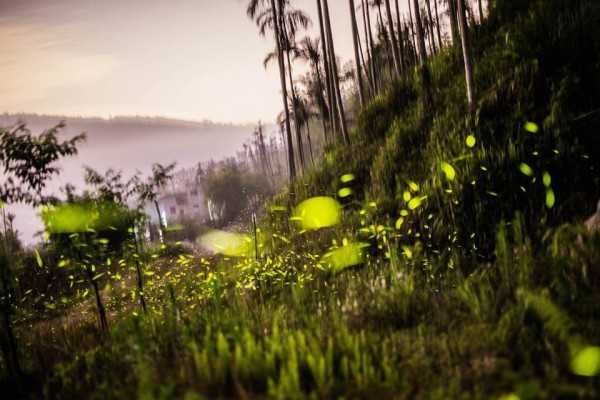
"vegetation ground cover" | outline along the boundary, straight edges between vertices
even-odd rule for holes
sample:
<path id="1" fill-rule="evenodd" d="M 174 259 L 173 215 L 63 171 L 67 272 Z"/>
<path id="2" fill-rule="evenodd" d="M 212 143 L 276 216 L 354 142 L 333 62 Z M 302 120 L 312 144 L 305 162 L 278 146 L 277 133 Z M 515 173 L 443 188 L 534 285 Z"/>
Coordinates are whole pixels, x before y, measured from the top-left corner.
<path id="1" fill-rule="evenodd" d="M 219 257 L 195 255 L 175 246 L 127 250 L 119 258 L 102 257 L 97 266 L 107 273 L 95 278 L 107 303 L 110 326 L 105 337 L 97 332 L 88 288 L 70 283 L 77 280 L 53 253 L 38 254 L 36 278 L 24 279 L 15 324 L 21 348 L 26 387 L 6 377 L 2 386 L 22 397 L 75 398 L 85 393 L 91 398 L 501 398 L 505 399 L 592 398 L 600 397 L 600 297 L 600 230 L 587 230 L 579 223 L 594 211 L 599 195 L 600 58 L 599 5 L 592 1 L 551 1 L 498 2 L 490 17 L 474 31 L 475 82 L 482 98 L 472 119 L 465 98 L 461 56 L 456 46 L 443 49 L 439 55 L 399 80 L 361 110 L 349 145 L 332 147 L 321 162 L 308 170 L 264 207 L 255 236 L 219 236 Z M 141 312 L 135 282 L 135 259 L 143 261 L 147 314 Z"/>

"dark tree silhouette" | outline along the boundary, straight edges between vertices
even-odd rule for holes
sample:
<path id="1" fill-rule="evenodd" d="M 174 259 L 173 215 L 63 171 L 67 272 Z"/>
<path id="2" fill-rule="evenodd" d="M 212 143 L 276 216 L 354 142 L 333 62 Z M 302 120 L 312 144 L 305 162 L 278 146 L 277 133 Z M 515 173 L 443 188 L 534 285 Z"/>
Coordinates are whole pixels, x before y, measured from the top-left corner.
<path id="1" fill-rule="evenodd" d="M 55 163 L 61 158 L 77 154 L 77 145 L 85 139 L 85 134 L 80 134 L 67 141 L 59 142 L 58 134 L 66 125 L 63 122 L 37 136 L 31 134 L 24 123 L 20 123 L 11 128 L 0 128 L 0 169 L 4 175 L 4 181 L 0 188 L 0 208 L 6 203 L 24 203 L 36 206 L 54 200 L 43 193 L 47 183 L 53 176 L 58 175 L 60 171 Z M 4 253 L 0 263 L 0 311 L 2 320 L 0 336 L 0 345 L 9 374 L 19 380 L 21 376 L 18 348 L 12 328 L 13 301 L 14 297 L 11 293 L 16 283 L 11 274 L 12 266 L 12 250 L 6 237 L 3 237 Z"/>

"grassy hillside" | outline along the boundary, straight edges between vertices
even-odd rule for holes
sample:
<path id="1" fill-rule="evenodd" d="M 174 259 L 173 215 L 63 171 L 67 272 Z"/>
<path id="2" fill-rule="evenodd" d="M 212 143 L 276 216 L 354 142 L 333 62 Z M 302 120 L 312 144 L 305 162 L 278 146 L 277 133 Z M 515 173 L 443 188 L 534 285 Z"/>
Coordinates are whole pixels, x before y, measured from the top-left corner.
<path id="1" fill-rule="evenodd" d="M 594 211 L 600 194 L 600 31 L 600 3 L 590 0 L 523 1 L 496 1 L 486 22 L 472 31 L 478 106 L 475 116 L 468 115 L 460 50 L 453 46 L 394 85 L 360 112 L 350 146 L 333 148 L 324 159 L 266 207 L 257 232 L 259 255 L 240 256 L 236 237 L 223 238 L 225 256 L 208 260 L 190 255 L 169 256 L 158 249 L 146 272 L 148 315 L 140 315 L 134 293 L 126 290 L 131 260 L 111 264 L 112 277 L 122 270 L 124 282 L 104 275 L 99 281 L 109 302 L 111 335 L 106 341 L 98 338 L 85 308 L 85 296 L 46 311 L 46 317 L 31 325 L 24 306 L 18 328 L 28 386 L 5 380 L 3 389 L 34 397 L 79 398 L 83 392 L 90 398 L 248 398 L 553 399 L 598 398 L 600 394 L 600 231 L 588 232 L 580 222 Z M 307 215 L 330 227 L 311 229 Z M 340 212 L 330 198 L 343 204 Z"/>
<path id="2" fill-rule="evenodd" d="M 347 173 L 355 173 L 354 200 L 363 205 L 374 200 L 377 204 L 377 218 L 392 224 L 407 207 L 406 192 L 412 197 L 417 195 L 407 184 L 414 181 L 419 187 L 418 196 L 427 196 L 422 206 L 405 219 L 401 233 L 411 230 L 424 233 L 424 225 L 429 225 L 428 234 L 419 238 L 426 246 L 439 250 L 445 248 L 449 235 L 465 248 L 478 247 L 480 256 L 487 257 L 494 246 L 494 234 L 501 219 L 510 220 L 518 210 L 525 216 L 527 232 L 540 238 L 547 228 L 567 221 L 576 222 L 593 213 L 600 194 L 599 168 L 600 136 L 600 75 L 599 36 L 595 28 L 599 18 L 598 6 L 584 1 L 525 1 L 509 10 L 508 2 L 498 2 L 489 19 L 470 34 L 474 47 L 475 80 L 479 101 L 474 119 L 469 118 L 460 48 L 450 47 L 423 68 L 390 87 L 385 95 L 375 99 L 361 112 L 351 148 L 338 148 L 319 166 L 295 185 L 294 191 L 300 199 L 315 195 L 336 194 L 340 186 L 339 177 Z M 556 197 L 552 207 L 546 206 L 546 190 L 550 188 Z M 441 167 L 446 164 L 452 167 L 456 176 L 451 180 Z M 551 182 L 545 186 L 542 178 L 546 172 Z M 472 147 L 466 142 L 470 136 L 474 141 Z"/>

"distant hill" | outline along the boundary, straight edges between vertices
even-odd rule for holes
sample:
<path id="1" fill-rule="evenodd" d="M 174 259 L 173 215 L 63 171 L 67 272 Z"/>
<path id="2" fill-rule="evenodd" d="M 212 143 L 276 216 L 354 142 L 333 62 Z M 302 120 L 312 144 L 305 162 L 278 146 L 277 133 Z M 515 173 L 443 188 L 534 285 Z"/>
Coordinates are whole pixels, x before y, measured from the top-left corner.
<path id="1" fill-rule="evenodd" d="M 177 161 L 178 168 L 191 167 L 202 161 L 232 156 L 243 147 L 243 143 L 252 136 L 255 127 L 251 124 L 241 125 L 218 123 L 207 121 L 196 122 L 156 117 L 115 117 L 110 119 L 29 114 L 5 114 L 0 114 L 0 126 L 4 127 L 13 125 L 19 121 L 25 122 L 29 130 L 34 134 L 38 134 L 64 120 L 67 126 L 61 131 L 61 138 L 66 139 L 83 132 L 87 134 L 87 141 L 79 146 L 79 155 L 66 159 L 59 164 L 63 172 L 49 186 L 49 191 L 56 193 L 61 186 L 70 183 L 81 189 L 83 185 L 83 166 L 88 166 L 102 173 L 109 168 L 121 170 L 126 179 L 138 171 L 145 174 L 149 172 L 153 163 L 167 164 Z M 15 204 L 11 210 L 17 214 L 17 225 L 26 243 L 30 243 L 32 233 L 41 228 L 32 209 Z M 267 133 L 272 130 L 268 126 Z"/>
<path id="2" fill-rule="evenodd" d="M 64 120 L 67 127 L 62 131 L 66 138 L 86 131 L 88 142 L 80 147 L 80 158 L 83 163 L 99 169 L 114 167 L 126 170 L 145 169 L 154 162 L 166 163 L 176 161 L 182 166 L 193 165 L 200 161 L 212 158 L 218 159 L 224 156 L 233 155 L 253 133 L 254 125 L 244 125 L 225 124 L 208 121 L 195 122 L 157 117 L 114 117 L 110 119 L 29 114 L 0 114 L 0 126 L 14 125 L 19 120 L 25 122 L 32 133 L 40 133 Z"/>

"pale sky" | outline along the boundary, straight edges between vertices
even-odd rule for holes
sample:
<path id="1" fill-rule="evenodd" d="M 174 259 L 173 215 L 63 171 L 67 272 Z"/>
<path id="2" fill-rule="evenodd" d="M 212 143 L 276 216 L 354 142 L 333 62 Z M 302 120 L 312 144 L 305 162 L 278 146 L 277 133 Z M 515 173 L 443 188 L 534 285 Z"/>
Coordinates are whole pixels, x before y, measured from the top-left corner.
<path id="1" fill-rule="evenodd" d="M 247 1 L 239 0 L 0 0 L 0 112 L 30 112 L 34 113 L 107 117 L 117 115 L 155 115 L 192 120 L 210 119 L 217 121 L 244 123 L 260 120 L 272 122 L 282 107 L 277 66 L 274 62 L 266 72 L 262 64 L 265 54 L 274 48 L 273 37 L 261 38 L 255 25 L 245 14 Z M 329 0 L 337 54 L 345 61 L 353 58 L 347 0 Z M 296 6 L 308 12 L 313 21 L 312 35 L 317 37 L 318 23 L 315 0 L 296 0 Z"/>

